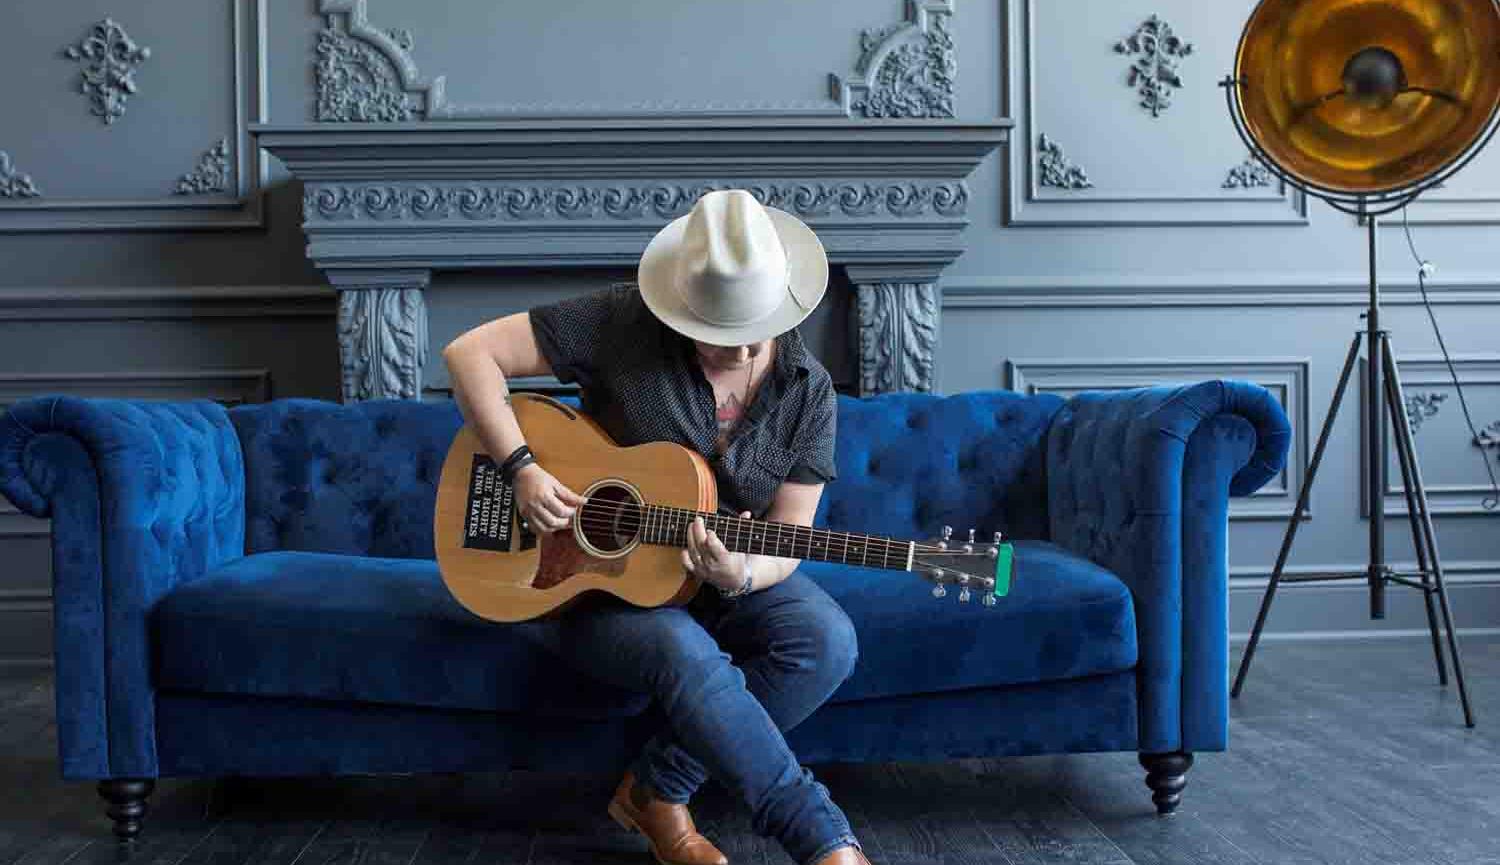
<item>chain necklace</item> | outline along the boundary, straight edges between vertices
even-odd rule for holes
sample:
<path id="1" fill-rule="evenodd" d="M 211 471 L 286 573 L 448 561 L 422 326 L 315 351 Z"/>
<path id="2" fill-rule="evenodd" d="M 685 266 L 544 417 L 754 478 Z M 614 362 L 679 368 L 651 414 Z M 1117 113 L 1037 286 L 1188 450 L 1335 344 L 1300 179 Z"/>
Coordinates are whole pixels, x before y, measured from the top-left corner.
<path id="1" fill-rule="evenodd" d="M 747 374 L 744 396 L 741 401 L 743 411 L 748 411 L 749 393 L 752 384 L 755 367 L 755 355 L 752 354 L 749 359 L 750 361 Z"/>

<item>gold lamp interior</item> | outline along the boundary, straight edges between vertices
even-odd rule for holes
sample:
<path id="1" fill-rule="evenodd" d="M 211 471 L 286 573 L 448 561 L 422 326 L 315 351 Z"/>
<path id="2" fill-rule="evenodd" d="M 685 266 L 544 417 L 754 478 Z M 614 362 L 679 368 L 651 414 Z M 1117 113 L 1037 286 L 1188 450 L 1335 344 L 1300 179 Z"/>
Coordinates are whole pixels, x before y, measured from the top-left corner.
<path id="1" fill-rule="evenodd" d="M 1500 4 L 1495 0 L 1261 0 L 1242 33 L 1236 60 L 1237 96 L 1247 131 L 1278 167 L 1309 186 L 1349 195 L 1376 195 L 1409 188 L 1454 165 L 1483 137 L 1500 105 Z"/>

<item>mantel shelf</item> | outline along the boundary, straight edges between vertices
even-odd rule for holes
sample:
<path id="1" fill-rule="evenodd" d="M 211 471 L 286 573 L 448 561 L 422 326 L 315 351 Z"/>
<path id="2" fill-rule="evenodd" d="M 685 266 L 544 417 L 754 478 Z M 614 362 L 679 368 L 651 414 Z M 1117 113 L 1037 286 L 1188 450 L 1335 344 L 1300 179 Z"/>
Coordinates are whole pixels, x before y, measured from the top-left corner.
<path id="1" fill-rule="evenodd" d="M 633 267 L 655 233 L 711 189 L 746 188 L 765 204 L 791 212 L 814 229 L 833 263 L 857 286 L 861 390 L 931 389 L 937 318 L 936 279 L 962 252 L 970 193 L 967 180 L 982 160 L 1008 141 L 1011 122 L 889 121 L 780 117 L 728 119 L 648 119 L 572 118 L 475 122 L 259 124 L 250 130 L 303 184 L 303 224 L 309 257 L 341 291 L 339 321 L 345 399 L 419 395 L 427 351 L 425 291 L 437 269 Z"/>
<path id="2" fill-rule="evenodd" d="M 1007 140 L 1010 121 L 980 123 L 763 118 L 726 121 L 577 119 L 438 123 L 254 125 L 255 136 L 305 184 L 304 221 L 310 258 L 323 269 L 619 266 L 633 264 L 659 226 L 684 213 L 705 189 L 742 185 L 766 203 L 793 212 L 818 231 L 834 264 L 897 268 L 913 279 L 930 279 L 960 254 L 969 194 L 966 179 L 982 159 Z"/>

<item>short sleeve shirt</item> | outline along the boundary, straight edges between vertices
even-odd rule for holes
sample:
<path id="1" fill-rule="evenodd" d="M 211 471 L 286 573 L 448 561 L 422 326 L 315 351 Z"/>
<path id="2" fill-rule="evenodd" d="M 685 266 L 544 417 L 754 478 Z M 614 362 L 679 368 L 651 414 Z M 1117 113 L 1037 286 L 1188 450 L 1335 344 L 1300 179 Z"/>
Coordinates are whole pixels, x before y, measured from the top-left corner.
<path id="1" fill-rule="evenodd" d="M 620 446 L 667 440 L 695 449 L 709 462 L 718 485 L 720 511 L 732 513 L 747 511 L 762 518 L 781 482 L 826 483 L 835 479 L 834 454 L 836 395 L 826 369 L 808 352 L 796 328 L 776 337 L 775 361 L 722 453 L 716 445 L 719 434 L 713 390 L 698 364 L 693 342 L 664 325 L 652 314 L 634 286 L 623 285 L 530 309 L 530 319 L 539 349 L 561 382 L 580 384 L 583 407 Z"/>

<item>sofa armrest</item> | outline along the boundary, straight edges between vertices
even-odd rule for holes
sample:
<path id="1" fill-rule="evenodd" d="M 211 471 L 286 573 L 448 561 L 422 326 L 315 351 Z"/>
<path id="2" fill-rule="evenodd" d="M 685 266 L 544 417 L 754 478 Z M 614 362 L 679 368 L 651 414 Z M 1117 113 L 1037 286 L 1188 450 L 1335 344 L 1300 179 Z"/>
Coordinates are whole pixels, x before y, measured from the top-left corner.
<path id="1" fill-rule="evenodd" d="M 1053 541 L 1115 572 L 1130 588 L 1136 607 L 1139 655 L 1139 747 L 1142 752 L 1222 749 L 1227 738 L 1227 512 L 1229 496 L 1248 496 L 1281 470 L 1292 435 L 1285 413 L 1268 391 L 1250 382 L 1211 381 L 1193 385 L 1077 394 L 1062 407 L 1047 434 L 1046 455 L 1049 530 Z"/>
<path id="2" fill-rule="evenodd" d="M 238 438 L 223 406 L 207 400 L 167 403 L 48 395 L 16 402 L 0 419 L 0 491 L 28 515 L 51 518 L 57 713 L 62 774 L 68 778 L 147 777 L 156 776 L 154 705 L 147 618 L 155 602 L 176 585 L 244 554 L 244 469 Z"/>

